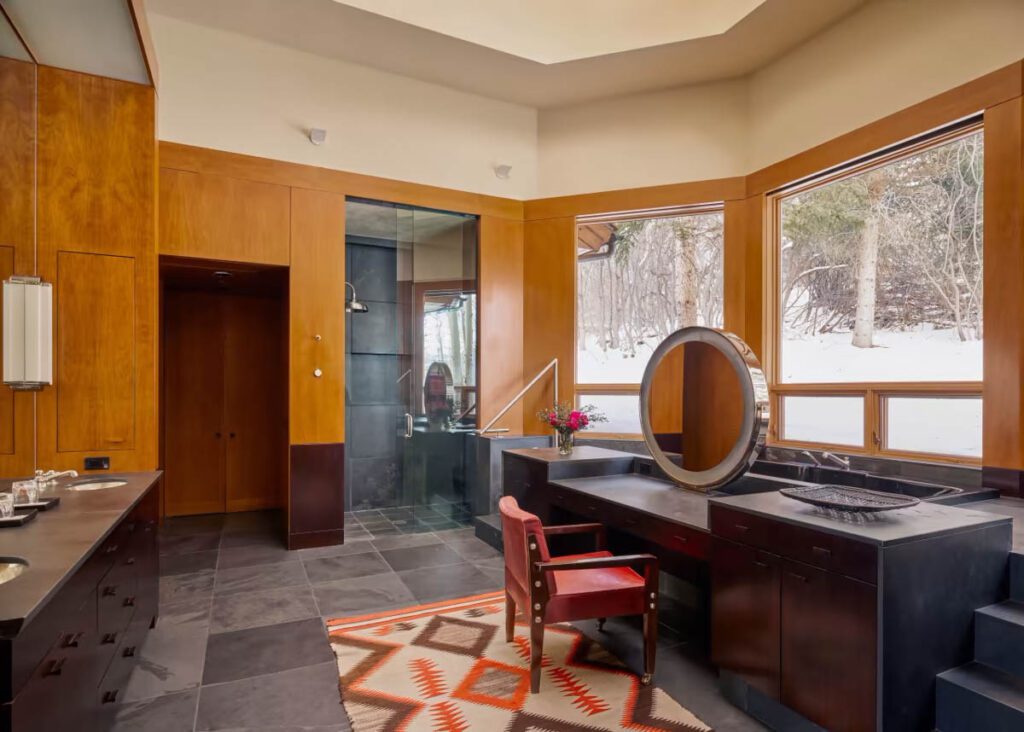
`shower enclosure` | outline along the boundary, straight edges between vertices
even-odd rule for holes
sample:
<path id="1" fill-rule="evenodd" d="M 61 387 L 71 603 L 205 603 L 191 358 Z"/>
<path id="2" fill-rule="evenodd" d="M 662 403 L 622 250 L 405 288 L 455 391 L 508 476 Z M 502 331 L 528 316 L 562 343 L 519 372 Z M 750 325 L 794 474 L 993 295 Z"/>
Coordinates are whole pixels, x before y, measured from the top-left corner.
<path id="1" fill-rule="evenodd" d="M 467 524 L 471 518 L 466 492 L 468 439 L 475 428 L 478 332 L 476 287 L 478 227 L 477 217 L 351 198 L 346 202 L 346 357 L 346 498 L 353 520 L 374 534 L 439 530 Z"/>

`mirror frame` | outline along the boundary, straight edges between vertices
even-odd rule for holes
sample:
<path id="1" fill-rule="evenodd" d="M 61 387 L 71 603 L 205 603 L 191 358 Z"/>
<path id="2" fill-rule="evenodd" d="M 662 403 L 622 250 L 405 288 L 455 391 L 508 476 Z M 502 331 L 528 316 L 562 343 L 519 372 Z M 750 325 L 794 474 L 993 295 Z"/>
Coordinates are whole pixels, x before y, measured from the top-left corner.
<path id="1" fill-rule="evenodd" d="M 700 326 L 690 326 L 672 333 L 656 348 L 645 370 L 640 391 L 640 419 L 643 436 L 649 450 L 658 467 L 674 481 L 691 490 L 708 492 L 733 480 L 749 469 L 760 455 L 765 444 L 769 424 L 770 406 L 767 382 L 759 361 L 748 345 L 739 337 L 729 332 Z M 662 360 L 675 348 L 690 342 L 701 342 L 714 347 L 729 361 L 739 380 L 743 401 L 743 411 L 740 435 L 724 459 L 713 467 L 702 471 L 689 471 L 671 461 L 656 443 L 650 419 L 651 390 L 655 373 Z"/>

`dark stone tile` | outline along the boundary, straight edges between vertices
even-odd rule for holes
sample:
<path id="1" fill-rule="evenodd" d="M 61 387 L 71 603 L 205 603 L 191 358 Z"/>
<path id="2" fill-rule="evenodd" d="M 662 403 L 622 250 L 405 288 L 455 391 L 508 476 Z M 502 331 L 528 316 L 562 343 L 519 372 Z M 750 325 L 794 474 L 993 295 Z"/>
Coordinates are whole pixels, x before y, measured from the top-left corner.
<path id="1" fill-rule="evenodd" d="M 393 525 L 388 527 L 384 527 L 377 529 L 373 529 L 370 533 L 370 538 L 372 539 L 381 537 L 398 535 L 404 533 Z"/>
<path id="2" fill-rule="evenodd" d="M 399 531 L 403 534 L 407 535 L 424 534 L 428 533 L 432 534 L 437 526 L 419 522 L 406 525 L 399 527 Z M 448 525 L 441 525 L 440 528 L 448 528 Z"/>
<path id="3" fill-rule="evenodd" d="M 253 544 L 253 545 L 225 548 L 221 550 L 219 561 L 217 565 L 218 569 L 223 569 L 293 561 L 299 561 L 300 556 L 297 552 L 288 550 L 284 545 Z"/>
<path id="4" fill-rule="evenodd" d="M 473 561 L 490 559 L 503 556 L 500 552 L 481 540 L 476 538 L 451 541 L 448 545 L 466 559 Z"/>
<path id="5" fill-rule="evenodd" d="M 399 419 L 402 413 L 402 407 L 390 405 L 372 405 L 356 406 L 352 405 L 346 408 L 347 419 L 359 427 L 350 431 L 347 436 L 346 449 L 351 459 L 393 457 L 398 454 Z M 353 474 L 353 482 L 359 478 Z"/>
<path id="6" fill-rule="evenodd" d="M 184 600 L 209 598 L 213 591 L 215 570 L 203 570 L 198 572 L 161 577 L 160 582 L 159 596 L 161 605 Z"/>
<path id="7" fill-rule="evenodd" d="M 416 604 L 416 599 L 406 585 L 393 573 L 312 585 L 312 588 L 321 616 L 328 618 L 342 617 L 402 607 Z"/>
<path id="8" fill-rule="evenodd" d="M 397 571 L 411 570 L 420 568 L 456 564 L 465 560 L 449 546 L 443 543 L 439 543 L 426 546 L 395 549 L 381 552 L 381 555 L 392 568 Z"/>
<path id="9" fill-rule="evenodd" d="M 505 579 L 505 570 L 503 566 L 498 567 L 476 563 L 475 566 L 494 583 L 496 587 L 504 587 Z"/>
<path id="10" fill-rule="evenodd" d="M 475 529 L 471 527 L 464 527 L 466 528 L 461 528 L 443 531 L 434 531 L 443 541 L 448 542 L 458 541 L 463 539 L 475 537 Z"/>
<path id="11" fill-rule="evenodd" d="M 200 683 L 208 634 L 207 629 L 187 626 L 158 627 L 149 632 L 138 654 L 138 661 L 125 688 L 123 700 L 129 702 L 196 687 Z"/>
<path id="12" fill-rule="evenodd" d="M 427 602 L 444 599 L 462 597 L 499 589 L 503 585 L 471 564 L 464 563 L 454 565 L 416 569 L 397 573 L 419 602 Z"/>
<path id="13" fill-rule="evenodd" d="M 289 586 L 304 585 L 307 581 L 301 562 L 288 562 L 277 564 L 252 566 L 217 570 L 214 590 L 217 595 L 239 592 L 255 592 Z"/>
<path id="14" fill-rule="evenodd" d="M 309 581 L 314 584 L 319 583 L 386 573 L 391 572 L 391 568 L 377 552 L 304 560 L 304 564 Z"/>
<path id="15" fill-rule="evenodd" d="M 353 508 L 369 508 L 389 505 L 393 503 L 401 482 L 402 466 L 396 455 L 386 457 L 370 458 L 347 458 L 348 476 L 346 482 L 347 497 Z M 357 511 L 357 517 L 363 526 L 375 519 L 384 519 L 381 515 L 362 517 Z"/>
<path id="16" fill-rule="evenodd" d="M 346 542 L 342 544 L 298 550 L 297 553 L 302 560 L 321 558 L 326 557 L 347 556 L 369 552 L 373 552 L 375 548 L 367 533 L 365 539 L 353 537 L 350 532 L 346 530 Z"/>
<path id="17" fill-rule="evenodd" d="M 401 404 L 400 385 L 396 384 L 398 376 L 398 360 L 391 355 L 350 354 L 347 359 L 346 382 L 346 403 L 352 405 L 375 404 Z"/>
<path id="18" fill-rule="evenodd" d="M 221 536 L 217 533 L 174 535 L 159 534 L 159 554 L 164 555 L 184 554 L 217 550 L 220 544 Z"/>
<path id="19" fill-rule="evenodd" d="M 420 547 L 440 543 L 441 541 L 437 536 L 432 533 L 418 533 L 416 534 L 405 534 L 393 536 L 386 536 L 371 540 L 373 545 L 379 551 L 403 548 Z"/>
<path id="20" fill-rule="evenodd" d="M 310 588 L 294 586 L 260 592 L 240 593 L 214 596 L 210 617 L 210 630 L 214 633 L 219 633 L 294 621 L 318 616 L 318 610 Z"/>
<path id="21" fill-rule="evenodd" d="M 263 530 L 256 529 L 240 530 L 233 532 L 226 532 L 222 533 L 219 546 L 221 550 L 241 547 L 260 546 L 274 548 L 283 546 L 283 536 L 275 532 L 271 533 Z"/>
<path id="22" fill-rule="evenodd" d="M 204 514 L 202 515 L 175 517 L 164 520 L 159 527 L 159 534 L 169 536 L 182 536 L 209 533 L 219 533 L 224 525 L 225 514 Z"/>
<path id="23" fill-rule="evenodd" d="M 188 599 L 175 602 L 160 602 L 157 624 L 157 628 L 166 628 L 176 626 L 186 626 L 197 629 L 208 629 L 210 624 L 210 615 L 212 603 L 212 593 L 203 597 Z"/>
<path id="24" fill-rule="evenodd" d="M 376 246 L 366 246 L 353 243 L 346 246 L 346 275 L 356 291 L 360 299 L 395 303 L 398 298 L 397 286 L 398 278 L 396 249 Z M 397 378 L 397 373 L 392 380 L 392 385 Z"/>
<path id="25" fill-rule="evenodd" d="M 173 554 L 162 556 L 160 560 L 160 576 L 167 576 L 192 573 L 198 571 L 215 569 L 217 565 L 218 554 L 216 550 L 207 551 L 184 554 Z"/>
<path id="26" fill-rule="evenodd" d="M 196 730 L 220 730 L 253 727 L 308 727 L 344 725 L 346 721 L 338 687 L 338 671 L 336 662 L 332 660 L 328 663 L 289 670 L 279 673 L 204 687 L 200 698 Z"/>
<path id="27" fill-rule="evenodd" d="M 119 705 L 111 732 L 192 732 L 199 693 L 198 688 L 165 695 Z"/>
<path id="28" fill-rule="evenodd" d="M 225 515 L 223 530 L 226 533 L 264 531 L 271 535 L 283 531 L 284 521 L 283 512 L 276 510 L 267 511 L 254 511 L 230 513 Z"/>
<path id="29" fill-rule="evenodd" d="M 395 303 L 376 302 L 368 303 L 369 311 L 348 319 L 350 338 L 350 352 L 354 354 L 365 353 L 394 355 L 400 353 L 400 347 L 398 335 L 398 307 Z"/>
<path id="30" fill-rule="evenodd" d="M 206 660 L 203 676 L 203 685 L 234 681 L 255 676 L 259 676 L 331 661 L 333 656 L 322 621 L 318 616 L 310 619 L 227 632 L 211 634 L 207 643 Z"/>

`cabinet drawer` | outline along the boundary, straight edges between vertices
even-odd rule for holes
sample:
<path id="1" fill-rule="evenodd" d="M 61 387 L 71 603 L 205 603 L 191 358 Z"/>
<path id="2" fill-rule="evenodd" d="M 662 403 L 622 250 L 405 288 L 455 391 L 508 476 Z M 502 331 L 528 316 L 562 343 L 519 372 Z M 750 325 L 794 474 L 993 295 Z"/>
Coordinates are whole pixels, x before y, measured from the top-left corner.
<path id="1" fill-rule="evenodd" d="M 589 521 L 601 523 L 607 525 L 611 512 L 606 502 L 586 496 L 571 490 L 561 489 L 555 489 L 555 498 L 557 505 Z"/>
<path id="2" fill-rule="evenodd" d="M 713 505 L 710 509 L 710 520 L 711 532 L 715 535 L 769 551 L 806 564 L 857 579 L 870 584 L 877 584 L 877 548 L 870 544 L 847 539 L 827 533 L 764 518 L 747 513 Z"/>

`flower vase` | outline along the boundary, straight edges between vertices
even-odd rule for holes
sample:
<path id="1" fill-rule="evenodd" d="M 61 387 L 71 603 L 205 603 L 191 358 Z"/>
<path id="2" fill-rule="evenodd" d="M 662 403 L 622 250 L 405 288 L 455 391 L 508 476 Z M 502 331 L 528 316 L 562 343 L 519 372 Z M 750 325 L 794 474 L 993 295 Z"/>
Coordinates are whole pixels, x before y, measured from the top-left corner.
<path id="1" fill-rule="evenodd" d="M 563 456 L 568 456 L 572 454 L 574 446 L 574 432 L 567 430 L 557 430 L 557 443 L 559 454 Z"/>

